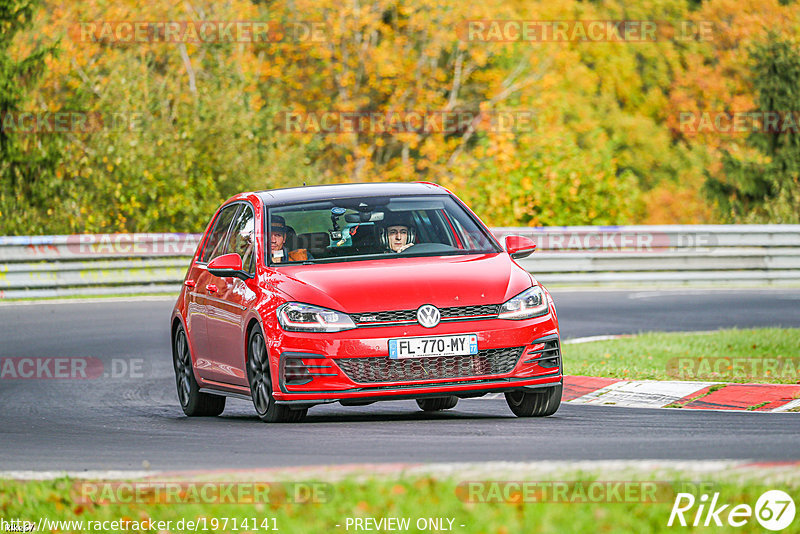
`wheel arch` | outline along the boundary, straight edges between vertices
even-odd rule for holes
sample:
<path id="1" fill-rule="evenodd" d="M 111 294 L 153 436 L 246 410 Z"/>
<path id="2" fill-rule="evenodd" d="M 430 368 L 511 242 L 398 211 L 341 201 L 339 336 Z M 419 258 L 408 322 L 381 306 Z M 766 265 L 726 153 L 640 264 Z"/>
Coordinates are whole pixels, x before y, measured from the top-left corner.
<path id="1" fill-rule="evenodd" d="M 245 347 L 244 352 L 244 369 L 246 370 L 249 363 L 249 342 L 252 332 L 256 327 L 260 328 L 262 336 L 264 337 L 264 347 L 266 352 L 266 356 L 269 363 L 269 369 L 270 381 L 273 392 L 281 392 L 277 384 L 279 369 L 279 364 L 271 356 L 272 354 L 264 326 L 259 319 L 261 318 L 255 315 L 248 320 L 246 329 L 244 343 Z"/>
<path id="2" fill-rule="evenodd" d="M 257 326 L 261 328 L 262 334 L 264 330 L 257 318 L 254 316 L 249 319 L 249 320 L 245 329 L 245 334 L 243 342 L 244 346 L 244 362 L 246 365 L 249 358 L 249 342 L 253 329 Z"/>
<path id="3" fill-rule="evenodd" d="M 186 329 L 180 316 L 181 315 L 175 314 L 173 318 L 171 325 L 170 334 L 170 342 L 172 354 L 174 359 L 176 357 L 175 338 L 178 327 L 182 326 L 186 332 Z M 187 344 L 189 343 L 188 334 L 187 335 Z M 190 350 L 190 356 L 191 354 L 191 348 Z"/>

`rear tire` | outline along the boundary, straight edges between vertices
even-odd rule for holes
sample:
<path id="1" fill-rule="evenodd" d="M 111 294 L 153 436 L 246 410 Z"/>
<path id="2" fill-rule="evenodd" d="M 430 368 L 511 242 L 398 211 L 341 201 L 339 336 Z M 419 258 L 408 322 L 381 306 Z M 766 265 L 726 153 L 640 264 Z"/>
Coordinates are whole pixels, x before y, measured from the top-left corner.
<path id="1" fill-rule="evenodd" d="M 276 404 L 275 400 L 272 394 L 272 384 L 268 357 L 265 342 L 260 327 L 256 326 L 251 332 L 248 344 L 248 350 L 247 373 L 251 391 L 251 395 L 256 412 L 262 421 L 272 423 L 292 423 L 301 422 L 307 414 L 307 408 L 297 409 L 292 409 L 286 406 Z"/>
<path id="2" fill-rule="evenodd" d="M 455 396 L 447 396 L 444 397 L 416 399 L 417 404 L 422 410 L 427 412 L 434 411 L 439 411 L 454 408 L 457 404 L 459 399 Z"/>
<path id="3" fill-rule="evenodd" d="M 544 417 L 552 415 L 557 411 L 560 405 L 562 394 L 563 384 L 560 383 L 554 386 L 537 390 L 518 390 L 505 393 L 505 397 L 509 407 L 516 416 L 521 417 Z"/>
<path id="4" fill-rule="evenodd" d="M 178 392 L 178 398 L 184 413 L 188 416 L 219 416 L 225 409 L 226 397 L 201 393 L 195 377 L 187 338 L 183 325 L 179 325 L 175 332 L 173 343 L 173 360 L 176 377 L 176 384 Z"/>

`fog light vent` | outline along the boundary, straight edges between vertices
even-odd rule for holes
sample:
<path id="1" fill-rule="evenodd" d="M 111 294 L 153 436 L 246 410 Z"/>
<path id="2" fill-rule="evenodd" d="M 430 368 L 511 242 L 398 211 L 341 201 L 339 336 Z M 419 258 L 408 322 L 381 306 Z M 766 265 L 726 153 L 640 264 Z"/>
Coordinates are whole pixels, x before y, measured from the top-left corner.
<path id="1" fill-rule="evenodd" d="M 309 383 L 313 378 L 308 368 L 301 358 L 288 357 L 283 359 L 283 367 L 282 372 L 285 384 L 290 385 L 300 385 Z"/>
<path id="2" fill-rule="evenodd" d="M 559 344 L 557 339 L 554 339 L 535 344 L 533 348 L 529 348 L 526 352 L 526 358 L 524 363 L 535 363 L 544 368 L 559 368 L 561 364 L 561 356 Z M 539 344 L 543 347 L 538 348 Z"/>

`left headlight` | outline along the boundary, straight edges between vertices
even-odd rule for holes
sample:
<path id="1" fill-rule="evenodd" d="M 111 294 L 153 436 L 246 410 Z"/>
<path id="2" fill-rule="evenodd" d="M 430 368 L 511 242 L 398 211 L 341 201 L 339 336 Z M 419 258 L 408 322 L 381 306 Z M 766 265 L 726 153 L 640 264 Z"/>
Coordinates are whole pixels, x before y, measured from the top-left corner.
<path id="1" fill-rule="evenodd" d="M 540 286 L 535 286 L 526 290 L 502 304 L 499 311 L 499 319 L 512 319 L 516 320 L 532 318 L 544 315 L 548 312 L 548 306 L 547 299 Z"/>
<path id="2" fill-rule="evenodd" d="M 355 324 L 349 315 L 333 310 L 308 304 L 294 302 L 290 302 L 280 306 L 276 311 L 278 322 L 285 331 L 310 332 L 336 332 L 356 328 Z"/>

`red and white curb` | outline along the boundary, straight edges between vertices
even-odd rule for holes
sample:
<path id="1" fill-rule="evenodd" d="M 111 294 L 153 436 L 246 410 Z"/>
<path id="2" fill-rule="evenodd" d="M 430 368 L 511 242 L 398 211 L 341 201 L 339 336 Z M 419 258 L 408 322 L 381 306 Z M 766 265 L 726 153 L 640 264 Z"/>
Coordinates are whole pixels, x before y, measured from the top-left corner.
<path id="1" fill-rule="evenodd" d="M 763 412 L 781 412 L 800 411 L 800 384 L 738 384 L 719 382 L 642 380 L 636 381 L 611 378 L 565 375 L 562 402 L 573 404 L 652 408 L 672 407 L 677 408 L 715 410 L 737 410 Z M 630 337 L 626 335 L 603 335 L 566 340 L 564 344 L 573 344 Z M 485 397 L 502 398 L 503 394 L 492 394 Z"/>
<path id="2" fill-rule="evenodd" d="M 580 376 L 565 376 L 562 400 L 575 404 L 607 405 L 656 408 L 669 407 L 691 409 L 740 410 L 764 412 L 785 412 L 800 406 L 800 384 L 737 384 L 713 382 L 667 381 L 636 381 Z"/>
<path id="3" fill-rule="evenodd" d="M 736 410 L 762 412 L 779 412 L 800 411 L 800 384 L 739 384 L 715 382 L 675 381 L 662 381 L 650 380 L 634 381 L 611 378 L 565 375 L 562 401 L 570 404 L 597 405 L 648 408 L 675 408 L 717 410 Z M 483 398 L 502 398 L 503 394 L 491 394 Z"/>

